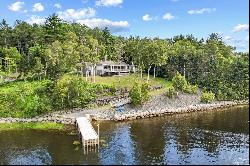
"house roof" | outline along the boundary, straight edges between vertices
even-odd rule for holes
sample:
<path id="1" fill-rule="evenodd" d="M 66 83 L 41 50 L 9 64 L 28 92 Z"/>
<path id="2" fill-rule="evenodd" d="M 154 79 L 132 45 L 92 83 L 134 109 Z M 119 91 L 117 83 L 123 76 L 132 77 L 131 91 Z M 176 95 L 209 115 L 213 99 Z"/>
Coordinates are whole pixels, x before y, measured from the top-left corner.
<path id="1" fill-rule="evenodd" d="M 120 62 L 108 61 L 102 61 L 97 64 L 106 65 L 124 65 L 126 66 L 129 65 L 124 62 Z"/>
<path id="2" fill-rule="evenodd" d="M 100 65 L 121 65 L 128 66 L 129 64 L 124 63 L 126 62 L 121 62 L 107 61 L 101 61 L 97 64 Z M 84 62 L 82 63 L 78 63 L 78 66 L 86 66 L 87 67 L 93 65 L 89 62 Z"/>

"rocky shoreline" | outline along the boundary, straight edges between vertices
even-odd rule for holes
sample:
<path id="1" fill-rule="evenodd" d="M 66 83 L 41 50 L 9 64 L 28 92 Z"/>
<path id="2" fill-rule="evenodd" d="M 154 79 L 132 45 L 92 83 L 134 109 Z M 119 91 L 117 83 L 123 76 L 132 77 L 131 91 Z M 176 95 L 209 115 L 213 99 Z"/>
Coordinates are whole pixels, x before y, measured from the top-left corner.
<path id="1" fill-rule="evenodd" d="M 204 111 L 213 110 L 217 109 L 230 107 L 242 105 L 248 105 L 248 101 L 236 101 L 238 102 L 230 101 L 225 101 L 221 102 L 207 104 L 204 104 L 192 105 L 185 107 L 173 108 L 169 108 L 154 110 L 147 111 L 139 110 L 133 110 L 123 113 L 119 113 L 115 112 L 108 115 L 109 114 L 103 115 L 105 114 L 100 114 L 92 115 L 92 120 L 99 121 L 122 121 L 140 119 L 154 117 L 158 117 L 166 115 L 177 114 L 193 112 Z"/>
<path id="2" fill-rule="evenodd" d="M 217 101 L 208 104 L 200 103 L 200 98 L 199 100 L 200 93 L 193 95 L 182 94 L 178 95 L 178 98 L 170 99 L 164 96 L 165 95 L 160 95 L 154 96 L 151 100 L 140 107 L 133 107 L 129 104 L 129 100 L 124 100 L 125 105 L 124 106 L 125 110 L 121 112 L 116 111 L 115 107 L 108 109 L 101 110 L 97 108 L 92 110 L 76 108 L 76 109 L 62 111 L 50 113 L 45 115 L 32 118 L 0 118 L 0 123 L 30 122 L 52 122 L 66 124 L 70 124 L 74 125 L 77 117 L 85 116 L 89 116 L 91 120 L 98 121 L 122 121 L 154 117 L 172 114 L 177 114 L 191 112 L 204 111 L 217 109 L 235 106 L 242 105 L 249 105 L 249 100 L 241 101 Z M 120 100 L 119 102 L 121 103 L 124 101 Z"/>

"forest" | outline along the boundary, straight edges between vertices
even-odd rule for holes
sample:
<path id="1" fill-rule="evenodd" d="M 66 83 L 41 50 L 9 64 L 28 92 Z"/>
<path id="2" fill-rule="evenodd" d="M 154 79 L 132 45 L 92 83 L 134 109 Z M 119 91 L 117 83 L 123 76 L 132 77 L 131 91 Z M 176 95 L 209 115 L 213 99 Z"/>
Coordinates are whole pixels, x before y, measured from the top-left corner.
<path id="1" fill-rule="evenodd" d="M 168 39 L 152 38 L 143 38 L 136 36 L 125 37 L 113 35 L 107 28 L 103 29 L 96 28 L 92 29 L 84 25 L 63 21 L 56 14 L 52 14 L 47 18 L 45 23 L 41 25 L 35 24 L 31 25 L 24 21 L 16 20 L 14 26 L 10 26 L 4 19 L 0 23 L 0 77 L 15 78 L 15 82 L 19 83 L 24 80 L 31 80 L 46 83 L 46 80 L 52 82 L 51 87 L 59 86 L 60 80 L 66 74 L 79 74 L 79 69 L 84 62 L 88 62 L 95 66 L 99 61 L 108 60 L 119 62 L 123 61 L 127 63 L 136 65 L 140 74 L 137 76 L 147 75 L 147 81 L 150 74 L 154 77 L 160 77 L 167 80 L 171 80 L 177 72 L 184 76 L 187 81 L 202 88 L 213 92 L 218 100 L 240 100 L 247 99 L 249 94 L 249 52 L 236 52 L 234 47 L 226 44 L 218 34 L 213 33 L 206 38 L 198 39 L 191 35 L 179 35 Z M 0 100 L 8 102 L 10 99 L 3 99 L 3 94 Z M 1 86 L 6 86 L 7 83 L 0 81 Z M 45 96 L 43 100 L 47 100 Z"/>

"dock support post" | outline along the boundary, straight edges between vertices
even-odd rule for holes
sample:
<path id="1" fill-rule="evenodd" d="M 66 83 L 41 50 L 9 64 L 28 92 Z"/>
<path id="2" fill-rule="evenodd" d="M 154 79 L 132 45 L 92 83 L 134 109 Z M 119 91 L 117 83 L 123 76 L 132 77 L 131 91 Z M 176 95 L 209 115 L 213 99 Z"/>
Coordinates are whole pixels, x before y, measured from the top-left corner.
<path id="1" fill-rule="evenodd" d="M 99 146 L 99 124 L 97 124 L 98 128 L 98 148 Z"/>

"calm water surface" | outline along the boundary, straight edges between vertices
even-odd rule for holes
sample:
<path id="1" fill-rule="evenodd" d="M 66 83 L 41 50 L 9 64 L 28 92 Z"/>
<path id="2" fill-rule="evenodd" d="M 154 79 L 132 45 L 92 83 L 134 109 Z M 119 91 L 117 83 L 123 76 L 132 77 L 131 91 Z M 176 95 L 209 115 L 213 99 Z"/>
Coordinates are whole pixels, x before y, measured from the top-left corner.
<path id="1" fill-rule="evenodd" d="M 100 124 L 100 138 L 103 143 L 98 152 L 90 152 L 85 155 L 79 145 L 73 145 L 73 141 L 78 140 L 78 136 L 72 136 L 65 132 L 31 130 L 17 131 L 4 131 L 0 132 L 0 165 L 3 164 L 249 164 L 249 108 L 233 108 L 209 112 L 195 113 L 168 116 L 157 118 L 140 120 L 122 123 L 105 122 Z"/>

